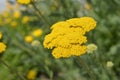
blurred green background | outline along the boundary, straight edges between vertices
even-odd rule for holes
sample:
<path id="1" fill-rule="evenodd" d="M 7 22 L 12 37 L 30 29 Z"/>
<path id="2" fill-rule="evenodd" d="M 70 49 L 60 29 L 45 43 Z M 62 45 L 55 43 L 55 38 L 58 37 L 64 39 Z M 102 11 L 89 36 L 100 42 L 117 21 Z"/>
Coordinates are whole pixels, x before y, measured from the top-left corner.
<path id="1" fill-rule="evenodd" d="M 26 79 L 27 80 L 90 80 L 89 76 L 85 70 L 75 57 L 72 57 L 64 59 L 54 59 L 51 54 L 51 50 L 45 49 L 43 46 L 43 42 L 45 35 L 49 33 L 51 25 L 59 21 L 67 20 L 67 19 L 80 17 L 87 16 L 93 17 L 97 22 L 97 27 L 92 31 L 89 34 L 85 35 L 89 38 L 87 43 L 93 43 L 97 45 L 98 49 L 93 55 L 88 54 L 81 56 L 81 57 L 85 63 L 89 66 L 91 73 L 95 78 L 95 80 L 119 80 L 120 78 L 120 58 L 119 60 L 120 54 L 120 0 L 36 0 L 35 2 L 35 6 L 31 4 L 26 5 L 22 5 L 18 4 L 15 0 L 10 0 L 6 1 L 6 8 L 0 12 L 0 31 L 3 35 L 3 39 L 0 41 L 3 41 L 7 46 L 7 47 L 6 51 L 2 54 L 0 54 L 0 58 L 4 60 L 12 69 L 12 70 L 7 68 L 4 64 L 0 63 L 0 80 L 20 80 L 18 76 L 16 75 L 16 71 L 21 75 L 23 75 Z M 33 37 L 33 39 L 31 43 L 27 43 L 24 38 L 28 35 L 31 35 L 34 30 L 36 30 L 41 28 L 42 32 L 41 36 L 37 37 Z M 28 75 L 31 70 L 32 70 L 35 75 L 35 79 L 28 79 Z M 108 61 L 112 61 L 114 65 L 112 68 L 108 68 L 107 69 L 106 64 Z M 29 21 L 25 23 L 22 23 L 22 21 L 24 16 L 28 16 L 29 17 Z M 17 19 L 14 16 L 16 11 L 19 11 L 20 15 Z"/>

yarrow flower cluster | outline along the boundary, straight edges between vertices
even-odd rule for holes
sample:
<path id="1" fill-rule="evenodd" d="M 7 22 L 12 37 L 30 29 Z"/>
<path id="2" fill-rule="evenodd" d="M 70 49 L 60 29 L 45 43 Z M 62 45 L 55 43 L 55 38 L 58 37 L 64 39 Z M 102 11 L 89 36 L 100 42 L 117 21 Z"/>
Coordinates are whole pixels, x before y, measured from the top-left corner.
<path id="1" fill-rule="evenodd" d="M 30 2 L 30 0 L 17 0 L 18 3 L 23 4 L 29 4 Z"/>
<path id="2" fill-rule="evenodd" d="M 35 70 L 30 70 L 27 75 L 27 79 L 30 80 L 35 80 L 37 73 Z"/>
<path id="3" fill-rule="evenodd" d="M 96 24 L 96 22 L 93 18 L 89 17 L 83 17 L 81 18 L 75 18 L 64 21 L 59 22 L 53 25 L 52 24 L 51 30 L 52 30 L 50 34 L 46 35 L 46 36 L 43 43 L 44 47 L 49 49 L 53 49 L 52 54 L 55 58 L 59 58 L 64 57 L 62 58 L 73 56 L 79 56 L 86 53 L 87 47 L 83 44 L 87 42 L 87 37 L 83 35 L 86 35 L 84 34 L 95 28 Z"/>
<path id="4" fill-rule="evenodd" d="M 2 42 L 0 42 L 0 53 L 4 52 L 6 48 L 6 45 Z M 2 37 L 2 33 L 0 31 L 0 40 Z"/>

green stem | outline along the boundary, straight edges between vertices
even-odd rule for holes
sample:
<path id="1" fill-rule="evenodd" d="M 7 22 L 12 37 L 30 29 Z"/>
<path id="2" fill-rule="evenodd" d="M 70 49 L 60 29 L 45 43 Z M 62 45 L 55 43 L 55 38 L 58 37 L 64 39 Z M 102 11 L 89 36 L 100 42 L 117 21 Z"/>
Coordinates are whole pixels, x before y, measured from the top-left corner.
<path id="1" fill-rule="evenodd" d="M 6 66 L 11 72 L 11 73 L 15 73 L 19 78 L 21 80 L 27 80 L 23 77 L 25 76 L 22 76 L 22 75 L 18 73 L 18 71 L 13 68 L 6 63 L 5 61 L 0 58 L 0 62 Z"/>
<path id="2" fill-rule="evenodd" d="M 23 50 L 27 52 L 32 56 L 35 56 L 33 55 L 37 53 L 34 52 L 30 49 L 26 47 L 21 44 L 16 40 L 14 40 L 14 44 Z"/>
<path id="3" fill-rule="evenodd" d="M 105 61 L 101 62 L 103 60 L 100 61 L 98 57 L 97 59 L 97 56 L 95 54 L 94 52 L 93 54 L 89 55 L 93 60 L 93 62 L 94 60 L 96 64 L 97 63 L 99 67 L 100 70 L 102 68 L 101 72 L 102 70 L 105 74 L 106 73 L 107 78 L 110 79 L 109 73 L 108 73 L 106 68 L 103 63 Z"/>
<path id="4" fill-rule="evenodd" d="M 87 72 L 91 79 L 92 80 L 96 80 L 93 74 L 87 64 L 79 57 L 77 57 L 77 59 L 82 66 Z"/>
<path id="5" fill-rule="evenodd" d="M 37 16 L 45 21 L 43 22 L 46 22 L 50 27 L 50 25 L 49 21 L 44 17 L 46 16 L 43 16 L 41 12 L 37 7 L 35 4 L 34 0 L 32 0 L 32 4 L 34 8 L 39 14 L 39 16 Z"/>

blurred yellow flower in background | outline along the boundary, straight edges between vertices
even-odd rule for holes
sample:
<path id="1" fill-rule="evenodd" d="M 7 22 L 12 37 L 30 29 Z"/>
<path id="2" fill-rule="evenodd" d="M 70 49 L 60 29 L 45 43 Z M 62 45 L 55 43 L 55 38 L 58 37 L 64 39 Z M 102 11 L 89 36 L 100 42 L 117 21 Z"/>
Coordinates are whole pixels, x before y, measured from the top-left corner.
<path id="1" fill-rule="evenodd" d="M 17 19 L 18 17 L 19 19 L 21 15 L 20 11 L 14 11 L 13 16 L 13 17 Z"/>
<path id="2" fill-rule="evenodd" d="M 6 11 L 5 10 L 2 14 L 4 18 L 5 17 L 6 18 L 10 16 L 10 13 Z"/>
<path id="3" fill-rule="evenodd" d="M 30 36 L 26 36 L 25 39 L 25 41 L 29 43 L 33 41 L 33 37 L 29 35 Z"/>
<path id="4" fill-rule="evenodd" d="M 6 48 L 6 45 L 2 42 L 0 42 L 0 53 L 4 52 Z"/>
<path id="5" fill-rule="evenodd" d="M 12 10 L 13 8 L 13 6 L 8 2 L 7 1 L 6 6 L 8 10 Z"/>
<path id="6" fill-rule="evenodd" d="M 0 31 L 0 40 L 2 37 L 2 33 Z"/>
<path id="7" fill-rule="evenodd" d="M 22 20 L 23 25 L 24 24 L 28 22 L 29 21 L 29 17 L 28 16 L 24 16 Z"/>
<path id="8" fill-rule="evenodd" d="M 51 10 L 55 10 L 56 8 L 55 4 L 54 6 L 53 4 L 51 7 Z"/>
<path id="9" fill-rule="evenodd" d="M 27 79 L 30 80 L 35 80 L 37 73 L 35 70 L 30 70 L 27 75 Z"/>
<path id="10" fill-rule="evenodd" d="M 52 29 L 51 33 L 46 36 L 45 37 L 43 44 L 45 48 L 52 49 L 53 49 L 52 54 L 55 58 L 59 58 L 64 57 L 62 58 L 73 56 L 79 56 L 83 54 L 85 54 L 85 53 L 87 49 L 88 48 L 84 45 L 83 44 L 87 42 L 87 40 L 86 36 L 84 36 L 85 33 L 90 31 L 90 30 L 94 29 L 96 25 L 96 21 L 93 18 L 89 17 L 84 17 L 80 18 L 73 18 L 66 21 L 62 21 L 57 23 L 53 25 L 52 25 L 51 29 Z"/>
<path id="11" fill-rule="evenodd" d="M 2 20 L 1 15 L 0 17 L 0 26 L 1 26 L 3 21 Z"/>
<path id="12" fill-rule="evenodd" d="M 18 3 L 23 4 L 29 4 L 30 2 L 30 0 L 17 0 Z"/>
<path id="13" fill-rule="evenodd" d="M 12 19 L 8 17 L 9 18 L 5 18 L 5 24 L 9 24 L 12 20 Z"/>
<path id="14" fill-rule="evenodd" d="M 16 3 L 15 4 L 15 9 L 19 9 L 20 8 L 20 4 Z"/>
<path id="15" fill-rule="evenodd" d="M 90 10 L 92 7 L 90 3 L 86 3 L 84 6 L 86 10 Z"/>
<path id="16" fill-rule="evenodd" d="M 17 26 L 17 22 L 16 21 L 12 21 L 11 24 L 12 27 L 16 27 Z"/>
<path id="17" fill-rule="evenodd" d="M 38 37 L 42 35 L 43 31 L 41 29 L 37 29 L 33 31 L 32 34 L 34 37 Z"/>
<path id="18" fill-rule="evenodd" d="M 34 5 L 30 4 L 27 6 L 32 9 L 34 7 L 32 6 Z"/>

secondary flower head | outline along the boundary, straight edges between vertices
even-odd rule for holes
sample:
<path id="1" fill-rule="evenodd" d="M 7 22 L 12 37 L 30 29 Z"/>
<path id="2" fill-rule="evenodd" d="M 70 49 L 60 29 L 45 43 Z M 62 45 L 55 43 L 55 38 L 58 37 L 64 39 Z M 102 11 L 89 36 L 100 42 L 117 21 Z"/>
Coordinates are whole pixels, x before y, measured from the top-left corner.
<path id="1" fill-rule="evenodd" d="M 112 68 L 114 65 L 115 64 L 111 61 L 108 61 L 106 65 L 108 68 Z"/>
<path id="2" fill-rule="evenodd" d="M 97 46 L 94 44 L 91 44 L 87 45 L 87 53 L 93 53 L 93 51 L 97 50 Z"/>
<path id="3" fill-rule="evenodd" d="M 89 4 L 91 3 L 86 3 L 84 6 L 86 10 L 89 10 L 93 7 Z"/>
<path id="4" fill-rule="evenodd" d="M 16 21 L 12 21 L 11 24 L 12 27 L 16 27 L 17 26 L 17 22 Z"/>
<path id="5" fill-rule="evenodd" d="M 6 11 L 5 10 L 2 14 L 4 18 L 8 18 L 10 15 L 10 13 Z"/>
<path id="6" fill-rule="evenodd" d="M 0 27 L 3 23 L 3 21 L 1 15 L 0 18 Z"/>
<path id="7" fill-rule="evenodd" d="M 6 18 L 5 20 L 5 24 L 9 24 L 12 20 L 11 18 Z"/>
<path id="8" fill-rule="evenodd" d="M 0 53 L 4 52 L 6 48 L 6 45 L 2 42 L 0 42 Z"/>
<path id="9" fill-rule="evenodd" d="M 34 47 L 38 47 L 40 45 L 40 41 L 36 40 L 32 41 L 31 45 Z"/>
<path id="10" fill-rule="evenodd" d="M 20 11 L 14 11 L 13 16 L 13 17 L 17 19 L 18 17 L 19 19 L 21 15 Z"/>
<path id="11" fill-rule="evenodd" d="M 18 3 L 23 4 L 29 4 L 30 2 L 30 0 L 17 0 Z"/>
<path id="12" fill-rule="evenodd" d="M 24 16 L 22 20 L 23 25 L 24 24 L 28 22 L 29 21 L 29 17 L 28 16 Z"/>
<path id="13" fill-rule="evenodd" d="M 32 34 L 34 37 L 38 37 L 42 35 L 42 30 L 40 29 L 36 29 L 38 30 L 34 30 L 32 33 Z"/>
<path id="14" fill-rule="evenodd" d="M 49 49 L 53 49 L 52 54 L 55 58 L 59 58 L 64 57 L 62 58 L 73 56 L 79 56 L 83 54 L 85 54 L 85 53 L 87 49 L 87 47 L 83 44 L 87 42 L 87 37 L 83 35 L 85 34 L 85 33 L 90 31 L 90 30 L 94 29 L 96 25 L 96 21 L 93 18 L 89 17 L 83 17 L 81 18 L 76 18 L 70 19 L 66 21 L 62 21 L 57 23 L 53 25 L 52 24 L 51 31 L 52 29 L 51 33 L 46 36 L 44 41 L 43 43 L 44 47 Z"/>
<path id="15" fill-rule="evenodd" d="M 33 41 L 33 37 L 31 36 L 26 36 L 25 39 L 26 42 L 31 43 Z"/>
<path id="16" fill-rule="evenodd" d="M 2 37 L 2 33 L 0 31 L 0 40 Z"/>
<path id="17" fill-rule="evenodd" d="M 30 70 L 27 75 L 27 79 L 30 80 L 35 80 L 37 73 L 35 70 Z"/>

